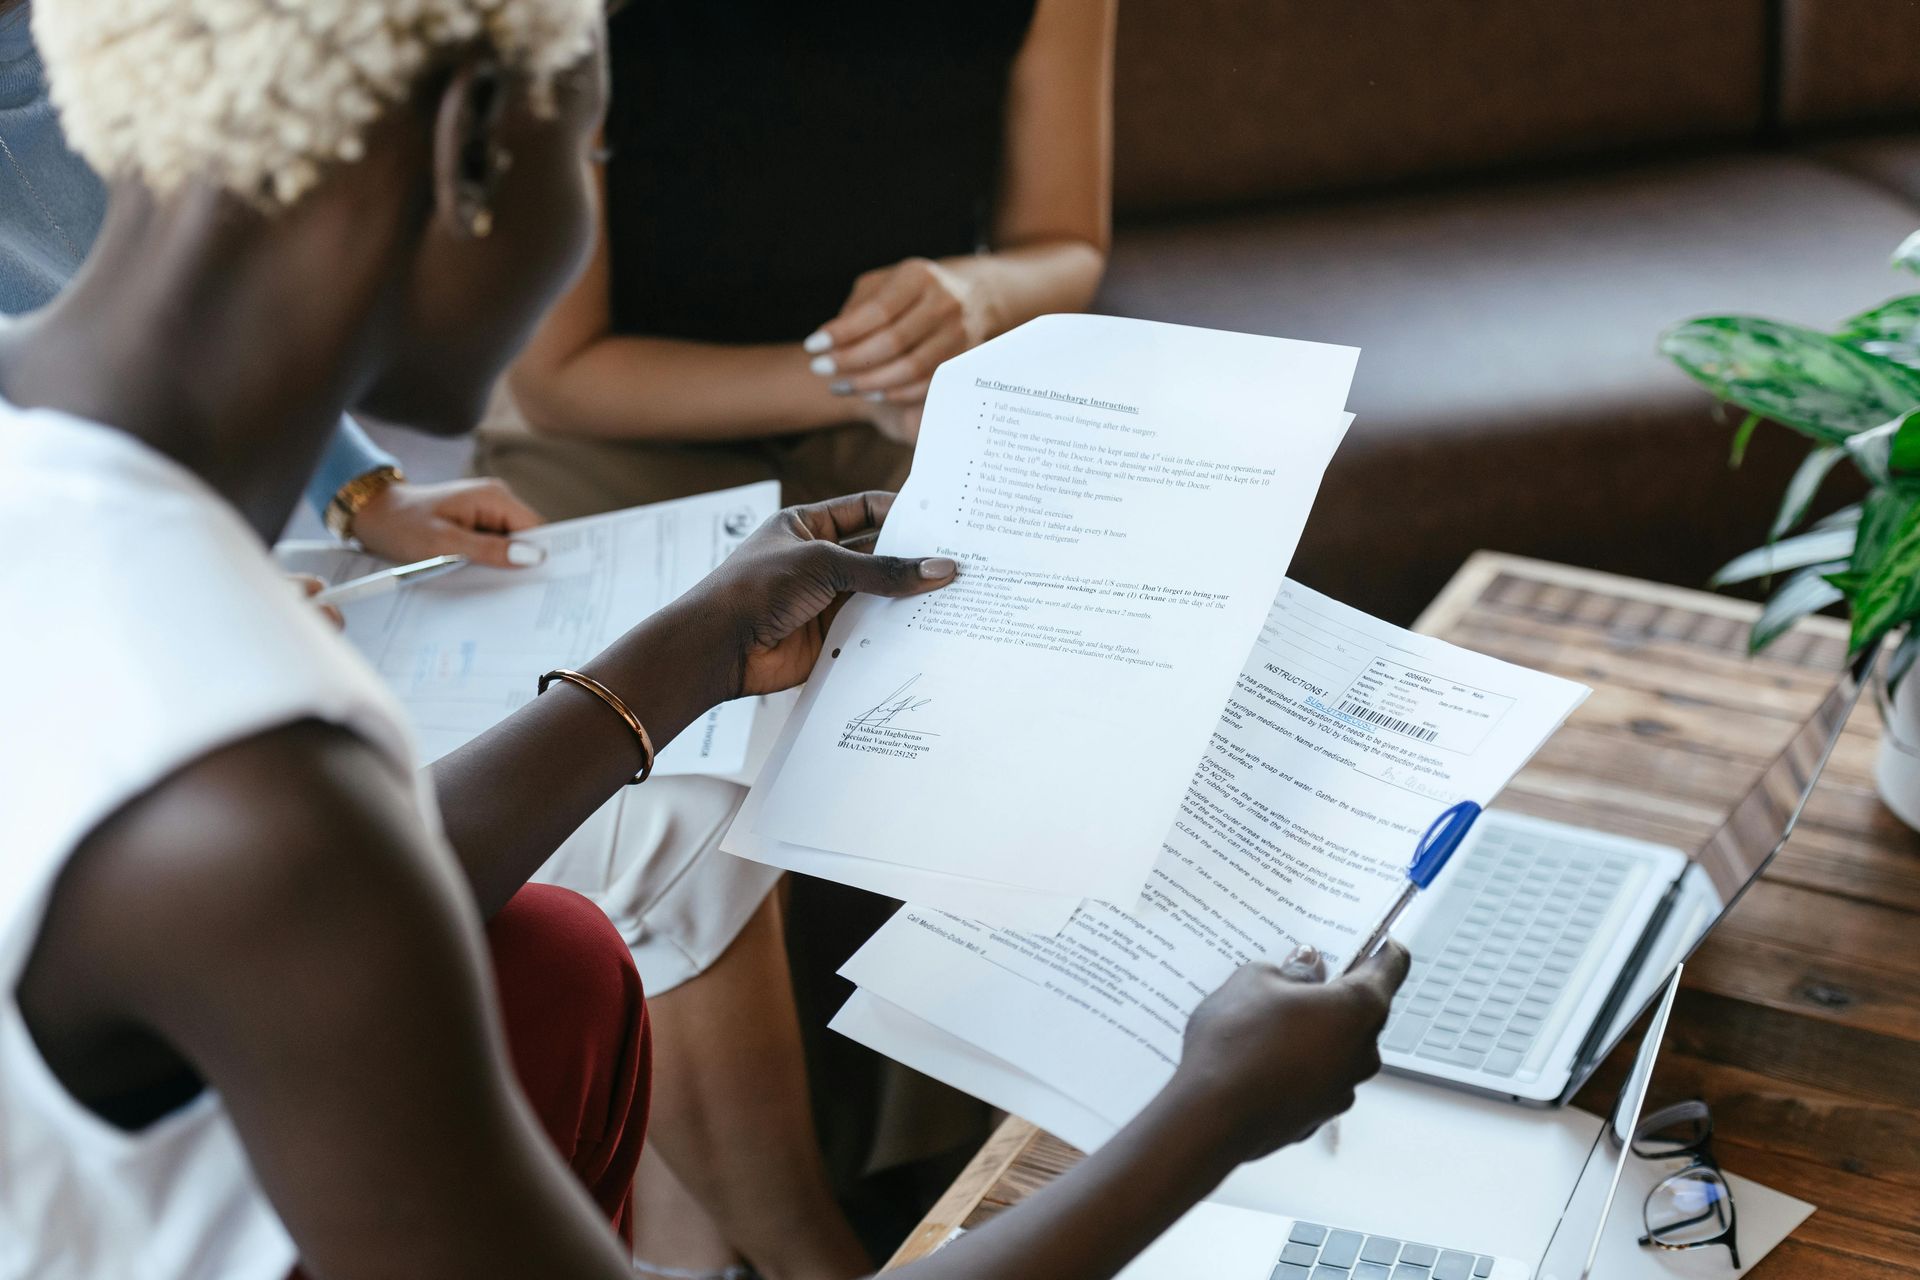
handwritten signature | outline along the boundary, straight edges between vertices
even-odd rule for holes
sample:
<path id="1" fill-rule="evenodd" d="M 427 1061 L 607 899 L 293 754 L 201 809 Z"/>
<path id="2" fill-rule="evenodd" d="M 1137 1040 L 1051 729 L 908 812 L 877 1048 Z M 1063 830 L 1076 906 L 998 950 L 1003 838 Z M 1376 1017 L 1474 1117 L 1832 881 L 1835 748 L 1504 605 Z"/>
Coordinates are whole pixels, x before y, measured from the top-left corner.
<path id="1" fill-rule="evenodd" d="M 931 703 L 933 699 L 914 696 L 912 689 L 923 676 L 916 673 L 871 709 L 849 720 L 841 742 L 843 746 L 854 734 L 890 727 L 900 717 L 910 712 L 918 711 Z"/>

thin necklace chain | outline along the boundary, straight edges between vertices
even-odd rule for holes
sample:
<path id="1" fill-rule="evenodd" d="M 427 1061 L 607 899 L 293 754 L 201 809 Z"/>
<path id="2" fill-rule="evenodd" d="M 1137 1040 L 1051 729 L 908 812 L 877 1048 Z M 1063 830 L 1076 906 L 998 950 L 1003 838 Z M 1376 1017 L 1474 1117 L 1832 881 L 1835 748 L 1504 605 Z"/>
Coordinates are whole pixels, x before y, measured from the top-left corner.
<path id="1" fill-rule="evenodd" d="M 18 160 L 4 136 L 0 134 L 0 151 L 18 175 L 26 191 L 37 207 L 48 225 L 55 232 L 77 265 L 83 256 L 54 215 L 51 209 L 33 184 L 24 165 Z"/>

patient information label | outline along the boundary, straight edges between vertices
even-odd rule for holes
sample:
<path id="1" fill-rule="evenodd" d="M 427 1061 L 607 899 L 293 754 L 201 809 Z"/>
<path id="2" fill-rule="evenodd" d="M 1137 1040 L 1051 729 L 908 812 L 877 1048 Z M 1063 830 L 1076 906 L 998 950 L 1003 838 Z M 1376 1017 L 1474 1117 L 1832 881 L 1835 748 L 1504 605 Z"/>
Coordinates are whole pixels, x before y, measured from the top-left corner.
<path id="1" fill-rule="evenodd" d="M 1379 731 L 1395 734 L 1434 748 L 1472 755 L 1516 701 L 1510 696 L 1485 690 L 1377 655 L 1330 706 L 1338 714 Z"/>

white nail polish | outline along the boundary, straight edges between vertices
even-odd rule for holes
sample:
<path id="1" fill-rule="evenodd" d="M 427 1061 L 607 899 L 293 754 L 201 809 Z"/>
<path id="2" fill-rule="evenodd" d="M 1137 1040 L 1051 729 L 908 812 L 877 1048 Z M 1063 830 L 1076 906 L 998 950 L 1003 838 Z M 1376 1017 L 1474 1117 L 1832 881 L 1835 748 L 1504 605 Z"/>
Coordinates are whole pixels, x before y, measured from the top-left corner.
<path id="1" fill-rule="evenodd" d="M 817 355 L 810 361 L 810 368 L 815 374 L 823 376 L 833 376 L 837 371 L 837 363 L 831 355 Z"/>
<path id="2" fill-rule="evenodd" d="M 520 541 L 511 541 L 508 546 L 507 558 L 512 565 L 520 567 L 532 567 L 543 563 L 547 556 L 545 548 L 533 543 Z"/>
<path id="3" fill-rule="evenodd" d="M 803 350 L 810 355 L 815 355 L 829 351 L 833 345 L 833 337 L 824 330 L 817 330 L 806 338 L 803 342 Z"/>
<path id="4" fill-rule="evenodd" d="M 875 390 L 863 393 L 863 398 L 870 402 L 879 403 L 886 401 L 886 391 Z"/>

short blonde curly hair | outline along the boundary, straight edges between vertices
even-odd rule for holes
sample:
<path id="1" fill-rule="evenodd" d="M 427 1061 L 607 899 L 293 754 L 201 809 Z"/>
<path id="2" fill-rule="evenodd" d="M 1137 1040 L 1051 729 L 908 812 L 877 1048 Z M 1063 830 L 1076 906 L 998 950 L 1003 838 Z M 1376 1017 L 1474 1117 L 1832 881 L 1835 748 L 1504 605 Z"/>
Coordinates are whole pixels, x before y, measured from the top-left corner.
<path id="1" fill-rule="evenodd" d="M 590 53 L 600 0 L 41 0 L 33 9 L 33 29 L 69 145 L 105 177 L 136 177 L 162 195 L 200 177 L 257 202 L 290 206 L 319 181 L 325 164 L 359 159 L 368 127 L 406 94 L 439 49 L 485 40 L 505 64 L 530 76 L 537 110 L 550 110 L 552 78 Z"/>

